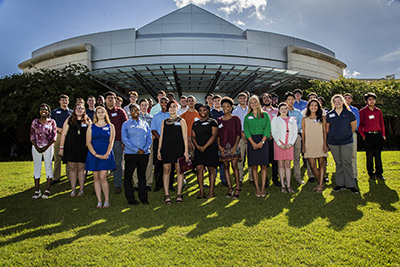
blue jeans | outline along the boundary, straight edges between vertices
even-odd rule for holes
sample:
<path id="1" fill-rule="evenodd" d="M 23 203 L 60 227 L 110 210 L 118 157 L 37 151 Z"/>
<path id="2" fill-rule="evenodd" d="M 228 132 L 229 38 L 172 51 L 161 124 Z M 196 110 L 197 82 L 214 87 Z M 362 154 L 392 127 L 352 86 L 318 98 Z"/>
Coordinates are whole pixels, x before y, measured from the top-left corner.
<path id="1" fill-rule="evenodd" d="M 227 183 L 224 172 L 224 168 L 223 163 L 220 163 L 219 169 L 220 173 L 220 179 L 222 183 Z M 216 170 L 217 172 L 217 167 Z"/>
<path id="2" fill-rule="evenodd" d="M 114 186 L 117 187 L 122 187 L 122 167 L 121 163 L 123 154 L 122 143 L 121 141 L 114 141 L 113 150 L 115 161 L 116 166 L 116 170 L 113 171 Z"/>

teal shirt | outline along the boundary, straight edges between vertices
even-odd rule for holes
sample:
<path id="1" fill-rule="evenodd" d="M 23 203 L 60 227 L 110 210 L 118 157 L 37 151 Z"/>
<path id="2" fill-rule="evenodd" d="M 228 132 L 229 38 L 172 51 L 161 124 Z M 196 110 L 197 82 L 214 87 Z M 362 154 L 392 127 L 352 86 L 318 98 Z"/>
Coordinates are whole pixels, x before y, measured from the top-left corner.
<path id="1" fill-rule="evenodd" d="M 253 135 L 262 135 L 265 137 L 269 138 L 270 136 L 271 130 L 271 126 L 270 119 L 268 113 L 264 112 L 262 112 L 264 116 L 264 118 L 259 117 L 261 118 L 256 117 L 251 113 L 247 114 L 244 119 L 244 128 L 245 138 L 247 139 Z"/>

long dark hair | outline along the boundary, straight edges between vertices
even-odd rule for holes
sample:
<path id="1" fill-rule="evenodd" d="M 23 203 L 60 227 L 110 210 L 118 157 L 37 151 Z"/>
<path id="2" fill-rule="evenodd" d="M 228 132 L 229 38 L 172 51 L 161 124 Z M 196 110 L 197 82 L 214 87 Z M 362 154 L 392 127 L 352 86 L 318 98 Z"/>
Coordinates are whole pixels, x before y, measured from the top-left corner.
<path id="1" fill-rule="evenodd" d="M 78 125 L 78 121 L 76 113 L 76 107 L 79 105 L 83 105 L 81 104 L 75 104 L 73 111 L 71 115 L 68 120 L 68 125 Z M 90 119 L 89 118 L 86 114 L 84 104 L 83 107 L 84 109 L 81 122 L 82 123 L 88 124 Z"/>
<path id="2" fill-rule="evenodd" d="M 308 103 L 306 109 L 306 117 L 309 117 L 311 115 L 310 104 L 313 102 L 317 103 L 318 109 L 316 113 L 318 122 L 322 122 L 323 118 L 323 112 L 322 107 L 320 103 L 317 99 L 311 99 Z"/>

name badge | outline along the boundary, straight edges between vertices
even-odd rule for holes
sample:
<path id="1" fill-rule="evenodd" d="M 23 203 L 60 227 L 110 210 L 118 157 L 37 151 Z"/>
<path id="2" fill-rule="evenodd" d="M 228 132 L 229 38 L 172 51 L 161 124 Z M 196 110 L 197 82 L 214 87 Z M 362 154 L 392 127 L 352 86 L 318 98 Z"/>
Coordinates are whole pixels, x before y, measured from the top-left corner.
<path id="1" fill-rule="evenodd" d="M 43 126 L 45 127 L 43 128 L 48 129 L 52 129 L 52 126 L 48 124 L 47 124 Z"/>
<path id="2" fill-rule="evenodd" d="M 102 129 L 106 131 L 110 130 L 109 129 L 109 127 L 103 127 Z"/>
<path id="3" fill-rule="evenodd" d="M 335 114 L 329 114 L 329 118 L 331 118 L 335 117 Z"/>
<path id="4" fill-rule="evenodd" d="M 317 123 L 319 121 L 316 119 L 314 119 L 314 122 Z"/>
<path id="5" fill-rule="evenodd" d="M 181 124 L 181 122 L 175 122 L 174 125 L 176 126 L 180 126 Z"/>
<path id="6" fill-rule="evenodd" d="M 273 117 L 276 117 L 278 115 L 276 114 L 272 114 Z"/>
<path id="7" fill-rule="evenodd" d="M 209 123 L 208 122 L 204 122 L 200 125 L 208 125 Z"/>
<path id="8" fill-rule="evenodd" d="M 56 114 L 61 114 L 63 112 L 59 111 L 56 111 Z"/>
<path id="9" fill-rule="evenodd" d="M 113 117 L 117 116 L 117 113 L 112 113 L 111 116 Z"/>
<path id="10" fill-rule="evenodd" d="M 195 117 L 194 120 L 195 122 L 201 119 L 198 119 L 200 118 Z"/>
<path id="11" fill-rule="evenodd" d="M 249 116 L 248 119 L 254 119 L 254 117 L 253 116 Z"/>
<path id="12" fill-rule="evenodd" d="M 223 127 L 223 124 L 220 124 L 218 127 L 219 129 Z"/>
<path id="13" fill-rule="evenodd" d="M 374 115 L 371 115 L 370 114 L 369 119 L 374 119 Z"/>
<path id="14" fill-rule="evenodd" d="M 87 127 L 89 125 L 85 124 L 81 124 L 81 127 Z"/>

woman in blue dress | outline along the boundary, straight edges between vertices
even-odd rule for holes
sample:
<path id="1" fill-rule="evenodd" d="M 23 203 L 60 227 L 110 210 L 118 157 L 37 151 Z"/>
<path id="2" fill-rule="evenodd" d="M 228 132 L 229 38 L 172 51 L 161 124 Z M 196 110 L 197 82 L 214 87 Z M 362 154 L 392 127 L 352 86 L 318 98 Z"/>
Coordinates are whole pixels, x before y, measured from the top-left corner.
<path id="1" fill-rule="evenodd" d="M 98 106 L 95 111 L 93 124 L 88 128 L 87 132 L 86 141 L 89 151 L 86 162 L 86 170 L 94 172 L 93 173 L 95 193 L 98 201 L 97 208 L 105 207 L 106 208 L 110 206 L 109 195 L 109 185 L 107 179 L 107 172 L 116 168 L 113 152 L 112 150 L 115 136 L 115 129 L 108 116 L 107 112 L 104 107 Z M 102 203 L 101 192 L 103 192 L 105 197 L 104 207 Z"/>

